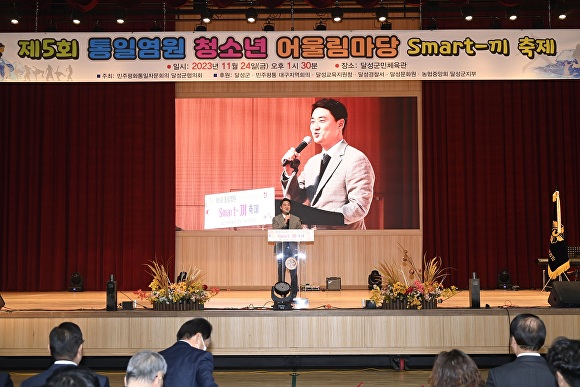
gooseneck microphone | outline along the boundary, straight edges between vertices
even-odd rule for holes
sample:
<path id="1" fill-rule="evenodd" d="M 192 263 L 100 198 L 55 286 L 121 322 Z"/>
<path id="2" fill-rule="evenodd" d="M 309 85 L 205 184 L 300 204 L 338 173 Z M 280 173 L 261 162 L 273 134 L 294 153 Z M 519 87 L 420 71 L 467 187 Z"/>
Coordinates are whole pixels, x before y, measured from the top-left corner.
<path id="1" fill-rule="evenodd" d="M 295 147 L 295 151 L 296 153 L 300 153 L 306 146 L 312 142 L 312 138 L 310 136 L 306 136 L 303 140 L 299 145 Z M 292 160 L 283 159 L 282 162 L 282 166 L 286 166 L 287 164 L 291 163 Z"/>

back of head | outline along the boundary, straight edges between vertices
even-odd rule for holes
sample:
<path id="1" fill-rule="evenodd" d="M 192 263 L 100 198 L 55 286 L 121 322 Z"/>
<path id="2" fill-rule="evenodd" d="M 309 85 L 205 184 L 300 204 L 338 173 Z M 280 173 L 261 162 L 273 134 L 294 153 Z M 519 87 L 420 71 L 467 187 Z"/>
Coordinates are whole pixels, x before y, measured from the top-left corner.
<path id="1" fill-rule="evenodd" d="M 127 385 L 133 380 L 138 380 L 150 383 L 152 383 L 161 371 L 162 375 L 161 376 L 165 374 L 167 370 L 167 365 L 165 360 L 159 353 L 148 350 L 137 352 L 130 360 L 126 370 L 125 381 Z"/>
<path id="2" fill-rule="evenodd" d="M 557 337 L 554 341 L 547 353 L 546 359 L 550 366 L 554 372 L 559 372 L 570 387 L 580 387 L 580 340 L 573 340 L 562 337 Z"/>
<path id="3" fill-rule="evenodd" d="M 436 387 L 480 387 L 485 385 L 484 381 L 474 361 L 465 353 L 456 349 L 446 352 L 441 352 L 438 356 L 434 364 L 429 380 L 429 386 Z"/>
<path id="4" fill-rule="evenodd" d="M 100 386 L 98 378 L 96 373 L 84 367 L 70 366 L 58 370 L 50 376 L 44 386 L 47 387 L 98 387 Z"/>
<path id="5" fill-rule="evenodd" d="M 315 102 L 312 106 L 311 113 L 318 108 L 323 108 L 328 110 L 337 122 L 340 118 L 345 120 L 343 129 L 345 129 L 348 117 L 347 109 L 342 103 L 336 100 L 332 99 L 328 99 L 324 98 L 326 99 L 321 99 Z"/>
<path id="6" fill-rule="evenodd" d="M 51 355 L 58 360 L 74 360 L 80 346 L 84 341 L 79 326 L 71 322 L 64 322 L 52 329 L 49 335 L 49 342 Z"/>
<path id="7" fill-rule="evenodd" d="M 201 333 L 203 339 L 206 340 L 211 336 L 212 330 L 212 325 L 206 319 L 202 318 L 195 318 L 184 323 L 180 328 L 177 334 L 177 340 L 186 340 L 191 338 L 197 334 L 197 333 Z"/>
<path id="8" fill-rule="evenodd" d="M 510 325 L 510 336 L 512 336 L 519 347 L 524 350 L 535 351 L 539 351 L 545 342 L 546 334 L 546 329 L 544 323 L 538 316 L 531 314 L 520 314 L 513 319 Z"/>

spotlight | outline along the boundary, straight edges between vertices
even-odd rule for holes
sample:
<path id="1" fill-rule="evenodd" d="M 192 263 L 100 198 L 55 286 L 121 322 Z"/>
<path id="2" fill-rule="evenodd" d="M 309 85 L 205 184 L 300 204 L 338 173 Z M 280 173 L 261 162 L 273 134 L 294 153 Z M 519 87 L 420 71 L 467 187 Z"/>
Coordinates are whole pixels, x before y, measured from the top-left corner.
<path id="1" fill-rule="evenodd" d="M 466 21 L 472 21 L 474 16 L 474 9 L 472 6 L 468 5 L 461 8 L 461 13 L 464 17 Z"/>
<path id="2" fill-rule="evenodd" d="M 115 13 L 116 22 L 119 24 L 124 24 L 125 22 L 125 17 L 123 9 L 119 8 Z"/>
<path id="3" fill-rule="evenodd" d="M 379 288 L 381 287 L 382 283 L 382 277 L 378 270 L 372 270 L 368 277 L 368 289 L 371 290 L 373 289 L 375 285 Z"/>
<path id="4" fill-rule="evenodd" d="M 560 3 L 558 7 L 558 19 L 563 20 L 565 20 L 566 19 L 568 10 L 564 3 Z"/>
<path id="5" fill-rule="evenodd" d="M 381 24 L 380 29 L 383 30 L 392 30 L 392 23 L 387 21 L 386 21 L 382 23 Z"/>
<path id="6" fill-rule="evenodd" d="M 78 272 L 76 272 L 72 274 L 70 281 L 69 291 L 72 292 L 81 292 L 84 290 L 83 287 L 83 280 L 81 274 Z"/>
<path id="7" fill-rule="evenodd" d="M 506 9 L 506 14 L 509 20 L 513 21 L 517 20 L 518 16 L 518 12 L 519 10 L 517 6 L 514 6 Z"/>
<path id="8" fill-rule="evenodd" d="M 498 289 L 507 289 L 511 288 L 511 281 L 509 273 L 507 270 L 503 270 L 498 276 Z"/>
<path id="9" fill-rule="evenodd" d="M 387 20 L 388 14 L 387 8 L 383 6 L 380 6 L 376 11 L 376 17 L 379 22 L 384 22 Z"/>
<path id="10" fill-rule="evenodd" d="M 321 19 L 315 26 L 314 29 L 319 31 L 323 31 L 327 29 L 327 27 Z"/>
<path id="11" fill-rule="evenodd" d="M 263 31 L 275 31 L 275 26 L 271 22 L 269 18 L 263 27 Z"/>
<path id="12" fill-rule="evenodd" d="M 271 296 L 274 303 L 273 310 L 288 310 L 292 309 L 292 303 L 291 303 L 293 296 L 291 292 L 291 286 L 286 282 L 278 282 L 271 288 Z"/>
<path id="13" fill-rule="evenodd" d="M 206 24 L 210 23 L 212 19 L 212 14 L 210 10 L 206 7 L 202 8 L 200 15 L 202 22 Z"/>
<path id="14" fill-rule="evenodd" d="M 434 18 L 432 18 L 428 23 L 426 27 L 429 30 L 437 30 L 438 28 L 438 24 L 436 19 Z"/>
<path id="15" fill-rule="evenodd" d="M 103 32 L 104 30 L 103 26 L 101 25 L 99 21 L 96 21 L 95 26 L 94 24 L 93 31 L 96 32 Z"/>
<path id="16" fill-rule="evenodd" d="M 78 12 L 77 12 L 73 10 L 71 14 L 71 22 L 72 20 L 73 24 L 78 25 L 81 23 L 81 18 Z"/>
<path id="17" fill-rule="evenodd" d="M 202 24 L 200 24 L 196 26 L 195 31 L 201 31 L 199 32 L 207 31 L 207 26 Z"/>
<path id="18" fill-rule="evenodd" d="M 178 276 L 176 281 L 177 283 L 184 282 L 186 280 L 187 276 L 187 272 L 183 271 L 181 272 L 180 272 Z"/>
<path id="19" fill-rule="evenodd" d="M 246 19 L 248 23 L 254 23 L 257 21 L 258 15 L 257 11 L 255 8 L 251 7 L 247 9 L 246 14 Z"/>
<path id="20" fill-rule="evenodd" d="M 17 25 L 15 24 L 19 24 L 20 18 L 20 17 L 16 9 L 16 6 L 14 2 L 13 4 L 13 8 L 12 13 L 10 19 L 12 24 Z"/>
<path id="21" fill-rule="evenodd" d="M 342 21 L 343 16 L 343 12 L 341 8 L 337 6 L 333 8 L 331 12 L 332 18 L 334 22 L 338 22 Z"/>

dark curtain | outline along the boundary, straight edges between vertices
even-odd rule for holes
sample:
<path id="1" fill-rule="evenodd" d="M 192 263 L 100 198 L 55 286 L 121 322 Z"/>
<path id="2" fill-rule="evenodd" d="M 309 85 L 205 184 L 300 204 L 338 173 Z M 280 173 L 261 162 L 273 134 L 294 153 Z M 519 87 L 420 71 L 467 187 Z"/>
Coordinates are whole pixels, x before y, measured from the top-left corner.
<path id="1" fill-rule="evenodd" d="M 4 84 L 2 86 L 3 102 L 0 111 L 0 254 L 0 289 L 8 291 L 54 291 L 67 289 L 71 274 L 77 271 L 83 276 L 85 290 L 103 290 L 110 275 L 114 274 L 120 289 L 129 290 L 146 289 L 150 281 L 143 264 L 152 259 L 173 260 L 175 249 L 175 92 L 173 83 L 73 84 Z"/>
<path id="2" fill-rule="evenodd" d="M 580 190 L 580 111 L 578 101 L 580 81 L 471 81 L 423 82 L 423 166 L 424 250 L 428 257 L 441 256 L 445 265 L 455 269 L 447 285 L 455 284 L 465 289 L 473 272 L 477 273 L 484 288 L 497 288 L 497 274 L 507 268 L 514 283 L 523 288 L 542 288 L 542 268 L 535 263 L 538 257 L 547 257 L 551 227 L 552 194 L 556 187 L 561 191 L 563 220 L 569 245 L 580 245 L 580 207 L 578 201 Z"/>

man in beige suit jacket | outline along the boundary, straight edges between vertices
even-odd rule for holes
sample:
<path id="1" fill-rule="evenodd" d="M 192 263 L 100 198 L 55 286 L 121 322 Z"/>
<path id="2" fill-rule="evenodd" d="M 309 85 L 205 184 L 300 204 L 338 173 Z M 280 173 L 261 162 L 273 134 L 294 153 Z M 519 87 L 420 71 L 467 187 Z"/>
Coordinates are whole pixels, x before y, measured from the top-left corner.
<path id="1" fill-rule="evenodd" d="M 346 107 L 338 101 L 333 99 L 322 99 L 313 104 L 312 108 L 310 128 L 314 142 L 322 146 L 323 151 L 308 160 L 299 176 L 294 168 L 288 163 L 284 168 L 281 180 L 284 196 L 298 202 L 308 204 L 314 208 L 343 213 L 345 226 L 323 227 L 317 228 L 352 229 L 365 229 L 364 217 L 368 214 L 372 202 L 375 176 L 373 169 L 366 155 L 357 149 L 347 144 L 343 137 L 348 117 Z M 283 157 L 284 161 L 298 159 L 301 155 L 297 153 L 294 148 L 290 148 Z M 322 166 L 322 160 L 330 156 L 326 166 Z"/>

